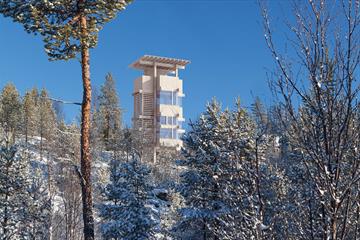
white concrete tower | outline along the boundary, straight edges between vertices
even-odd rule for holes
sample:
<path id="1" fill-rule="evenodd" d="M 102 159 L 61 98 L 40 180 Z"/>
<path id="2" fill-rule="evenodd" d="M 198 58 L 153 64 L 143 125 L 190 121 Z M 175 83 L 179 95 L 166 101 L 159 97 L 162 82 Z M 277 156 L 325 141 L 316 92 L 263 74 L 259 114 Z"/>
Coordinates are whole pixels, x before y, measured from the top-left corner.
<path id="1" fill-rule="evenodd" d="M 164 147 L 174 147 L 179 149 L 183 144 L 180 138 L 184 131 L 182 125 L 184 121 L 182 103 L 182 98 L 184 97 L 182 80 L 178 77 L 178 70 L 183 69 L 190 62 L 186 60 L 145 55 L 129 66 L 143 71 L 143 75 L 134 80 L 134 109 L 133 122 L 134 128 L 142 131 L 146 137 L 153 145 L 149 147 L 153 154 L 153 161 L 156 162 L 156 153 L 159 148 Z"/>

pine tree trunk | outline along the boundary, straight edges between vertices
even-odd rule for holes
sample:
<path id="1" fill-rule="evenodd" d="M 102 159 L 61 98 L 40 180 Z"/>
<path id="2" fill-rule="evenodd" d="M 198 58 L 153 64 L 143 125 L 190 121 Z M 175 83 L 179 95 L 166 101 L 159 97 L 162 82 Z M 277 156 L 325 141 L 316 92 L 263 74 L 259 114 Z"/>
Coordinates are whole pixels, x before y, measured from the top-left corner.
<path id="1" fill-rule="evenodd" d="M 84 240 L 94 240 L 94 229 L 93 206 L 92 197 L 91 174 L 91 166 L 90 143 L 90 121 L 91 99 L 90 65 L 89 64 L 89 49 L 87 45 L 86 40 L 83 40 L 81 45 L 82 49 L 81 51 L 82 63 L 83 96 L 82 106 L 81 137 L 81 155 L 82 195 L 83 208 L 84 234 Z M 87 34 L 87 20 L 85 16 L 80 17 L 81 30 L 82 38 L 86 38 Z"/>

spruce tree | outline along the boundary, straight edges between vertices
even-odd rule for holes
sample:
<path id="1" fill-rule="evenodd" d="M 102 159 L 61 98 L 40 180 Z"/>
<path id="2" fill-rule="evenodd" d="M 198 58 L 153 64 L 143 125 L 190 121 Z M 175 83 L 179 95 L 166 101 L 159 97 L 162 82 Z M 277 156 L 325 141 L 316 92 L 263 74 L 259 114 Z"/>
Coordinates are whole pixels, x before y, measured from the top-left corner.
<path id="1" fill-rule="evenodd" d="M 265 238 L 269 227 L 265 222 L 263 218 L 264 213 L 263 200 L 263 192 L 261 187 L 262 167 L 265 163 L 264 162 L 267 140 L 261 140 L 262 135 L 259 135 L 259 127 L 247 112 L 240 104 L 240 99 L 237 99 L 235 109 L 231 111 L 229 120 L 227 122 L 225 140 L 223 146 L 224 151 L 227 156 L 227 165 L 229 169 L 225 174 L 230 186 L 228 190 L 230 193 L 229 205 L 234 209 L 231 215 L 229 222 L 232 230 L 231 235 L 236 239 L 251 239 L 249 238 L 261 239 Z"/>
<path id="2" fill-rule="evenodd" d="M 78 0 L 74 1 L 62 0 L 53 1 L 41 0 L 2 0 L 0 3 L 0 13 L 22 24 L 27 32 L 34 33 L 39 33 L 43 38 L 45 45 L 45 50 L 52 61 L 60 59 L 67 60 L 75 57 L 81 54 L 81 61 L 83 88 L 83 92 L 81 128 L 81 179 L 85 179 L 82 183 L 83 205 L 84 234 L 85 240 L 94 239 L 94 222 L 92 204 L 91 167 L 90 138 L 91 91 L 90 70 L 90 49 L 95 47 L 98 41 L 98 34 L 101 28 L 108 22 L 114 18 L 118 12 L 123 10 L 132 0 L 108 0 L 104 1 L 86 0 Z"/>
<path id="3" fill-rule="evenodd" d="M 102 139 L 105 146 L 106 150 L 113 150 L 115 142 L 119 134 L 121 127 L 121 112 L 119 104 L 119 99 L 116 91 L 115 80 L 109 72 L 106 77 L 105 84 L 101 87 L 101 91 L 99 97 L 98 124 L 100 135 Z"/>
<path id="4" fill-rule="evenodd" d="M 100 216 L 102 220 L 101 231 L 104 239 L 117 239 L 136 240 L 151 239 L 155 233 L 154 228 L 156 224 L 152 217 L 152 210 L 148 206 L 151 192 L 153 187 L 151 186 L 149 177 L 150 175 L 150 170 L 146 166 L 141 164 L 137 159 L 134 159 L 129 162 L 121 163 L 116 160 L 112 160 L 111 169 L 110 182 L 107 186 L 104 192 L 104 203 L 99 206 Z"/>
<path id="5" fill-rule="evenodd" d="M 228 110 L 222 111 L 218 103 L 214 100 L 207 108 L 206 112 L 194 123 L 190 123 L 190 129 L 184 138 L 184 149 L 183 153 L 185 160 L 179 163 L 185 167 L 185 171 L 180 177 L 180 191 L 185 200 L 185 207 L 181 209 L 182 219 L 174 229 L 176 234 L 185 239 L 249 239 L 256 235 L 256 229 L 259 225 L 258 221 L 257 210 L 258 203 L 255 189 L 254 142 L 253 123 L 246 111 L 239 106 L 233 111 Z"/>

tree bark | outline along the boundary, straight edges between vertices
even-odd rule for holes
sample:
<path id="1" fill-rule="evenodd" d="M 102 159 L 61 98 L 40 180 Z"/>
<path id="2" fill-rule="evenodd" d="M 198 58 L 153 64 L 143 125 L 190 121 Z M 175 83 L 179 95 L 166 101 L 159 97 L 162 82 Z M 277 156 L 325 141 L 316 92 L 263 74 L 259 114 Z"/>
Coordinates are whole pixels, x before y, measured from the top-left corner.
<path id="1" fill-rule="evenodd" d="M 81 131 L 81 174 L 82 179 L 80 179 L 82 182 L 81 186 L 82 188 L 82 201 L 83 205 L 84 237 L 85 240 L 94 240 L 94 226 L 93 207 L 92 196 L 91 173 L 91 166 L 90 143 L 90 122 L 91 100 L 91 86 L 90 75 L 89 54 L 89 50 L 86 39 L 87 37 L 87 20 L 85 16 L 81 16 L 80 19 L 82 40 L 81 43 L 81 57 L 83 89 L 83 96 L 81 114 L 82 112 Z"/>

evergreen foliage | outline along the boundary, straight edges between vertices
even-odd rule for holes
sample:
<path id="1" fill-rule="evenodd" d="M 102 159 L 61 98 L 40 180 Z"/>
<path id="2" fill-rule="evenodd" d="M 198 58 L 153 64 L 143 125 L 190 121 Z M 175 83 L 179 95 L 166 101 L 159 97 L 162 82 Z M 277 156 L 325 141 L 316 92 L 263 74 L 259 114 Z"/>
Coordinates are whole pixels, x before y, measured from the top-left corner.
<path id="1" fill-rule="evenodd" d="M 104 239 L 119 239 L 134 240 L 149 239 L 153 237 L 156 224 L 153 218 L 151 209 L 148 204 L 151 197 L 152 186 L 149 177 L 150 171 L 146 166 L 141 164 L 136 158 L 126 163 L 120 163 L 116 160 L 112 161 L 111 168 L 110 182 L 106 187 L 104 194 L 104 203 L 99 205 L 100 215 L 102 219 L 101 231 Z"/>
<path id="2" fill-rule="evenodd" d="M 106 77 L 105 83 L 101 88 L 100 96 L 99 94 L 98 98 L 99 102 L 99 107 L 98 112 L 94 113 L 97 121 L 98 130 L 100 134 L 102 141 L 104 145 L 107 150 L 114 150 L 114 146 L 118 140 L 121 129 L 121 110 L 119 104 L 119 99 L 116 90 L 115 81 L 110 73 Z"/>
<path id="3" fill-rule="evenodd" d="M 52 104 L 51 100 L 49 100 L 48 92 L 44 89 L 42 89 L 39 96 L 38 104 L 37 109 L 38 107 L 38 114 L 37 123 L 38 135 L 40 138 L 40 153 L 42 154 L 44 147 L 44 139 L 47 139 L 46 144 L 49 148 L 53 142 L 54 130 L 56 127 L 56 118 L 54 110 Z"/>
<path id="4" fill-rule="evenodd" d="M 13 143 L 15 143 L 15 138 L 17 130 L 19 130 L 20 124 L 19 119 L 21 119 L 21 103 L 20 96 L 15 86 L 10 83 L 5 86 L 2 91 L 0 97 L 0 123 L 2 127 L 7 138 Z"/>
<path id="5" fill-rule="evenodd" d="M 81 50 L 81 45 L 85 44 L 88 48 L 92 48 L 96 46 L 98 39 L 98 33 L 106 23 L 115 18 L 118 11 L 122 11 L 132 0 L 115 0 L 97 1 L 93 0 L 89 1 L 76 1 L 58 0 L 54 1 L 40 0 L 24 0 L 20 1 L 12 0 L 2 0 L 0 3 L 0 14 L 13 19 L 13 21 L 21 23 L 27 32 L 39 33 L 43 38 L 45 45 L 45 50 L 51 60 L 62 59 L 70 59 L 75 57 Z M 80 16 L 85 16 L 87 19 L 87 34 L 83 35 L 79 24 Z"/>
<path id="6" fill-rule="evenodd" d="M 255 165 L 254 124 L 244 109 L 237 105 L 237 109 L 233 111 L 227 110 L 221 112 L 220 105 L 214 100 L 208 105 L 205 113 L 194 123 L 190 123 L 191 130 L 184 137 L 185 148 L 183 152 L 185 159 L 181 164 L 187 168 L 181 176 L 181 192 L 185 200 L 186 207 L 181 210 L 183 217 L 174 232 L 185 232 L 184 239 L 250 239 L 256 235 L 256 230 L 261 223 L 258 219 L 258 198 L 256 194 L 255 171 Z"/>
<path id="7" fill-rule="evenodd" d="M 28 188 L 28 165 L 22 153 L 18 152 L 18 146 L 10 146 L 7 142 L 6 145 L 2 145 L 0 151 L 0 224 L 0 235 L 4 240 L 17 239 L 23 237 L 26 233 L 20 231 L 21 227 L 26 224 L 29 214 L 27 207 L 28 203 L 27 186 Z"/>
<path id="8" fill-rule="evenodd" d="M 49 225 L 51 216 L 51 199 L 48 191 L 46 182 L 44 180 L 43 173 L 40 169 L 35 167 L 28 172 L 31 174 L 29 177 L 28 197 L 29 201 L 28 204 L 27 209 L 29 216 L 26 221 L 25 227 L 27 227 L 28 234 L 30 239 L 47 239 L 50 235 L 51 226 Z"/>
<path id="9" fill-rule="evenodd" d="M 22 104 L 23 108 L 23 132 L 25 136 L 25 140 L 26 144 L 28 142 L 28 138 L 29 136 L 33 136 L 35 133 L 36 128 L 37 110 L 37 103 L 36 105 L 37 99 L 36 100 L 37 94 L 38 93 L 36 93 L 35 97 L 32 91 L 38 91 L 34 88 L 31 92 L 27 91 L 24 96 Z"/>

